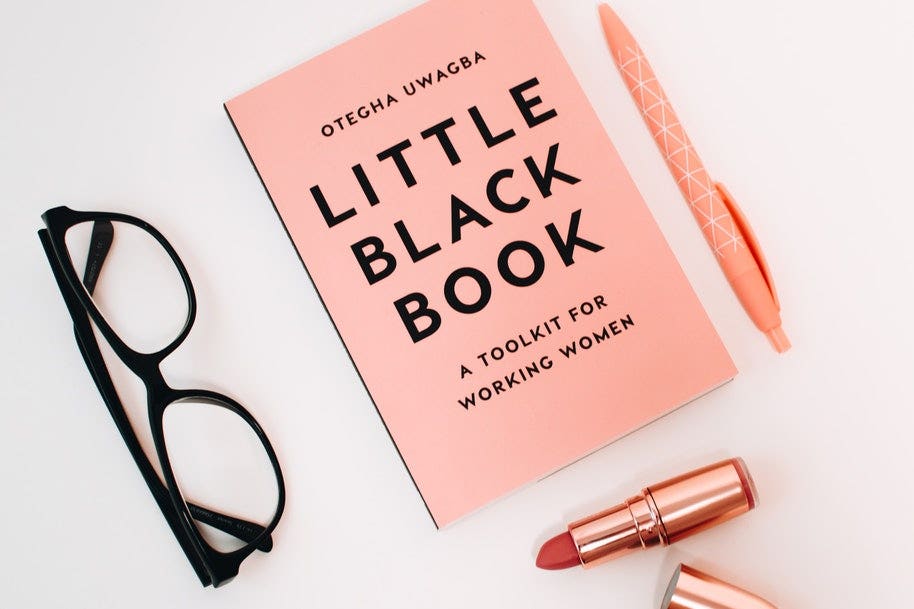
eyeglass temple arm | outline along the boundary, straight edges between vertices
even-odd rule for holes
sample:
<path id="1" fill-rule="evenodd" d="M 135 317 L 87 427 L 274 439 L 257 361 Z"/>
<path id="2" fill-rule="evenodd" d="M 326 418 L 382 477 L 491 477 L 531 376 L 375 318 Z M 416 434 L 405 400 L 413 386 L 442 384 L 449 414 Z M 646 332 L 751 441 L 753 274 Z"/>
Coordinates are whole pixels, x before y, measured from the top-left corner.
<path id="1" fill-rule="evenodd" d="M 38 234 L 58 286 L 72 320 L 77 345 L 92 378 L 119 432 L 161 512 L 203 585 L 209 585 L 211 580 L 187 536 L 184 532 L 171 504 L 168 494 L 138 442 L 107 371 L 100 373 L 93 362 L 96 358 L 100 365 L 105 368 L 103 359 L 90 327 L 88 317 L 64 275 L 51 242 L 48 230 L 42 229 Z M 86 341 L 91 343 L 91 348 L 83 339 L 84 333 L 87 337 Z"/>
<path id="2" fill-rule="evenodd" d="M 187 502 L 188 509 L 193 518 L 199 522 L 211 526 L 246 542 L 252 542 L 265 528 L 258 524 L 235 517 L 224 515 L 193 503 Z M 268 552 L 273 548 L 272 536 L 267 535 L 256 546 L 259 551 Z"/>
<path id="3" fill-rule="evenodd" d="M 100 393 L 105 401 L 109 411 L 140 471 L 153 493 L 154 497 L 161 506 L 170 506 L 170 498 L 139 443 L 123 408 L 107 369 L 99 371 L 94 364 L 95 358 L 90 355 L 90 350 L 96 354 L 98 362 L 103 362 L 97 343 L 88 347 L 83 337 L 93 337 L 84 312 L 66 286 L 61 277 L 56 278 L 74 322 L 74 332 L 80 352 Z M 83 281 L 89 294 L 93 293 L 106 257 L 113 243 L 114 228 L 109 220 L 99 220 L 94 223 Z M 256 538 L 264 529 L 261 525 L 242 519 L 222 514 L 187 501 L 188 509 L 194 519 L 248 542 Z M 274 544 L 270 535 L 262 539 L 256 547 L 261 551 L 269 552 Z M 54 254 L 43 236 L 42 240 L 49 258 Z M 176 523 L 169 522 L 173 529 Z M 57 277 L 56 267 L 52 265 Z"/>

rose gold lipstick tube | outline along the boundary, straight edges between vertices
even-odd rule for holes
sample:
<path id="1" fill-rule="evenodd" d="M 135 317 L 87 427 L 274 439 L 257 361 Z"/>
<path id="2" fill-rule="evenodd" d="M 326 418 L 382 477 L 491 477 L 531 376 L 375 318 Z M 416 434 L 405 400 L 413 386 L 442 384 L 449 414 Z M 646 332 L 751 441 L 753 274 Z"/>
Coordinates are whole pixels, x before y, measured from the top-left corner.
<path id="1" fill-rule="evenodd" d="M 659 545 L 667 545 L 727 521 L 754 508 L 756 503 L 756 491 L 743 459 L 735 458 L 716 463 L 646 488 L 638 495 L 617 506 L 570 524 L 568 530 L 578 550 L 583 566 L 589 568 L 636 550 Z"/>
<path id="2" fill-rule="evenodd" d="M 778 609 L 764 599 L 738 587 L 683 564 L 679 564 L 674 573 L 661 605 L 661 609 Z"/>

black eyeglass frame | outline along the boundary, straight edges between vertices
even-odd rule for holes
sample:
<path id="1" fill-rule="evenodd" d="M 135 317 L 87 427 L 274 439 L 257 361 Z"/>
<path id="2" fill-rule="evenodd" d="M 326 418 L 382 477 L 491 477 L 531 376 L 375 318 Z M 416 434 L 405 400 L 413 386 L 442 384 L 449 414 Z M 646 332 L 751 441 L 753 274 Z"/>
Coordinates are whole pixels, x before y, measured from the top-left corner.
<path id="1" fill-rule="evenodd" d="M 256 549 L 267 552 L 273 548 L 271 535 L 283 513 L 285 501 L 284 481 L 279 463 L 270 441 L 256 419 L 239 403 L 226 395 L 202 389 L 176 389 L 169 386 L 161 373 L 160 365 L 188 336 L 196 316 L 196 297 L 188 272 L 176 251 L 162 234 L 149 223 L 133 216 L 118 213 L 77 211 L 61 205 L 42 214 L 46 229 L 39 230 L 38 234 L 74 324 L 74 331 L 81 354 L 117 427 L 162 513 L 203 585 L 217 587 L 231 581 L 237 574 L 241 563 Z M 186 400 L 203 402 L 228 409 L 241 418 L 256 434 L 270 460 L 277 482 L 277 508 L 271 521 L 265 526 L 220 513 L 185 500 L 180 491 L 168 457 L 163 428 L 164 411 L 171 405 Z M 91 295 L 113 239 L 113 222 L 129 224 L 142 229 L 159 243 L 170 257 L 182 279 L 188 300 L 188 313 L 183 327 L 176 338 L 162 349 L 144 354 L 129 347 L 108 323 L 93 301 Z M 146 386 L 148 419 L 155 449 L 164 480 L 160 479 L 141 446 L 119 398 L 89 320 L 95 325 L 118 357 Z M 66 245 L 66 232 L 81 223 L 92 223 L 93 229 L 84 278 L 80 281 Z M 216 550 L 203 537 L 193 520 L 212 526 L 247 542 L 244 546 L 228 552 Z"/>

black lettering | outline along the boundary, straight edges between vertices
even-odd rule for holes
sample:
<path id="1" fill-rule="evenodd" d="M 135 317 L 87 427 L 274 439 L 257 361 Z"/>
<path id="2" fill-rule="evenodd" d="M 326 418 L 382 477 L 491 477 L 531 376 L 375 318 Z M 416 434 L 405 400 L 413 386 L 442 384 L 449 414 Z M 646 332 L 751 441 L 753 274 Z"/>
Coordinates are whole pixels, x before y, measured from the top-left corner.
<path id="1" fill-rule="evenodd" d="M 598 344 L 605 340 L 609 340 L 610 337 L 608 329 L 604 326 L 601 333 L 593 332 L 593 336 L 597 344 Z"/>
<path id="2" fill-rule="evenodd" d="M 579 209 L 572 213 L 567 236 L 563 239 L 559 233 L 554 223 L 550 224 L 545 227 L 551 239 L 562 259 L 566 267 L 574 264 L 574 253 L 575 247 L 581 247 L 589 251 L 598 252 L 604 249 L 603 246 L 579 237 L 577 233 L 579 229 L 581 210 Z"/>
<path id="3" fill-rule="evenodd" d="M 498 195 L 498 186 L 502 180 L 513 177 L 514 169 L 503 169 L 494 173 L 488 180 L 486 190 L 488 199 L 490 203 L 496 210 L 507 213 L 512 213 L 521 211 L 529 204 L 530 200 L 526 197 L 522 195 L 515 203 L 507 203 Z"/>
<path id="4" fill-rule="evenodd" d="M 538 115 L 533 115 L 532 108 L 542 103 L 542 99 L 538 96 L 527 98 L 524 97 L 524 92 L 533 87 L 540 84 L 537 78 L 532 78 L 508 90 L 510 93 L 522 115 L 527 125 L 531 128 L 557 116 L 556 109 L 550 109 Z"/>
<path id="5" fill-rule="evenodd" d="M 491 297 L 491 284 L 485 275 L 477 269 L 470 267 L 461 267 L 450 274 L 446 280 L 444 288 L 445 299 L 454 310 L 466 314 L 470 314 L 475 313 L 483 309 L 488 303 Z M 459 280 L 465 277 L 471 279 L 476 282 L 480 290 L 480 294 L 476 302 L 472 303 L 463 303 L 458 297 L 456 293 L 456 285 Z"/>
<path id="6" fill-rule="evenodd" d="M 501 251 L 498 257 L 498 268 L 501 275 L 509 284 L 519 287 L 526 287 L 534 284 L 542 277 L 545 267 L 545 262 L 544 257 L 540 250 L 533 244 L 526 241 L 519 240 L 507 244 Z M 512 271 L 509 264 L 509 259 L 512 253 L 517 251 L 524 251 L 529 255 L 533 263 L 533 268 L 529 275 L 525 277 L 521 277 Z"/>
<path id="7" fill-rule="evenodd" d="M 571 355 L 576 355 L 576 343 L 572 342 L 564 347 L 559 347 L 559 351 L 568 359 Z"/>
<path id="8" fill-rule="evenodd" d="M 454 147 L 445 130 L 455 125 L 455 121 L 452 117 L 447 119 L 421 132 L 422 139 L 427 139 L 435 135 L 438 140 L 449 161 L 452 166 L 458 164 L 461 160 Z"/>
<path id="9" fill-rule="evenodd" d="M 384 246 L 383 242 L 379 237 L 373 236 L 369 236 L 352 245 L 351 248 L 369 284 L 372 285 L 385 278 L 393 273 L 397 265 L 395 257 L 388 252 L 384 251 Z M 375 271 L 372 266 L 375 261 L 381 261 L 385 264 L 381 270 Z M 374 250 L 369 252 L 365 250 L 370 247 Z"/>
<path id="10" fill-rule="evenodd" d="M 380 201 L 361 164 L 356 164 L 351 168 L 367 200 L 371 206 L 377 205 Z"/>
<path id="11" fill-rule="evenodd" d="M 435 243 L 420 251 L 417 247 L 402 219 L 394 224 L 396 230 L 407 251 L 410 256 L 411 260 L 415 263 L 441 250 L 440 243 Z"/>
<path id="12" fill-rule="evenodd" d="M 437 311 L 429 307 L 427 296 L 417 292 L 406 295 L 393 303 L 413 342 L 417 343 L 435 333 L 441 325 L 441 316 Z M 429 325 L 423 329 L 419 329 L 415 321 L 421 318 L 429 319 Z M 408 307 L 410 303 L 417 304 L 415 310 L 410 311 Z"/>
<path id="13" fill-rule="evenodd" d="M 569 174 L 560 171 L 555 168 L 557 153 L 559 144 L 557 143 L 550 146 L 547 157 L 545 171 L 541 172 L 535 162 L 532 156 L 524 158 L 524 161 L 532 177 L 544 198 L 548 198 L 552 193 L 551 189 L 553 180 L 556 179 L 571 184 L 579 183 L 580 179 Z"/>
<path id="14" fill-rule="evenodd" d="M 403 155 L 403 151 L 411 146 L 411 142 L 407 139 L 400 142 L 377 154 L 378 161 L 383 161 L 389 158 L 393 159 L 407 187 L 411 187 L 415 185 L 416 181 Z"/>
<path id="15" fill-rule="evenodd" d="M 328 227 L 331 228 L 356 215 L 356 208 L 351 208 L 337 215 L 331 210 L 319 186 L 315 185 L 310 188 L 310 192 L 320 211 Z"/>
<path id="16" fill-rule="evenodd" d="M 483 227 L 488 227 L 492 222 L 485 217 L 473 208 L 454 195 L 451 195 L 451 217 L 452 243 L 458 242 L 462 237 L 462 227 L 470 223 L 477 223 Z"/>
<path id="17" fill-rule="evenodd" d="M 514 136 L 516 131 L 509 129 L 497 135 L 493 135 L 487 124 L 485 122 L 476 106 L 472 106 L 468 111 L 482 138 L 488 148 L 491 148 L 500 143 Z"/>

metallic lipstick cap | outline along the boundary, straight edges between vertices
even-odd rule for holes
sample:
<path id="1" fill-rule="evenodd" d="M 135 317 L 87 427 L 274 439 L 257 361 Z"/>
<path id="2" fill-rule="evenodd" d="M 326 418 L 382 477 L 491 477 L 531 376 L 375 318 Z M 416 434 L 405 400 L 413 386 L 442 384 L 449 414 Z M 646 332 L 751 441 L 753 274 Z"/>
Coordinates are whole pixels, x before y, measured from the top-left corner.
<path id="1" fill-rule="evenodd" d="M 653 502 L 660 517 L 664 544 L 670 544 L 720 524 L 751 510 L 756 506 L 757 494 L 754 484 L 746 466 L 741 458 L 734 458 L 710 465 L 649 487 L 644 492 Z"/>
<path id="2" fill-rule="evenodd" d="M 661 609 L 777 609 L 774 605 L 755 595 L 683 564 L 679 564 L 673 575 L 661 605 Z"/>

